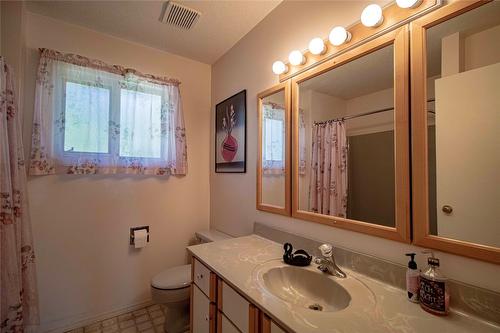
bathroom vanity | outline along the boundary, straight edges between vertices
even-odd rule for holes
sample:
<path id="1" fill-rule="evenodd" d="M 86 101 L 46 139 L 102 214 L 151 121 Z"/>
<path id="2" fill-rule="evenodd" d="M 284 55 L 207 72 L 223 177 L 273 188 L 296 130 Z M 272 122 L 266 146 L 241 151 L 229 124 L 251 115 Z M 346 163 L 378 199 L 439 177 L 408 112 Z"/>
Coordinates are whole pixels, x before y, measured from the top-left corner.
<path id="1" fill-rule="evenodd" d="M 191 297 L 191 332 L 196 333 L 215 332 L 219 333 L 238 332 L 246 333 L 265 332 L 383 332 L 394 331 L 417 332 L 433 331 L 448 332 L 500 332 L 500 327 L 464 314 L 453 312 L 447 317 L 439 317 L 426 313 L 416 304 L 409 302 L 406 298 L 405 291 L 350 269 L 342 268 L 347 274 L 347 278 L 339 278 L 320 272 L 314 263 L 307 267 L 288 266 L 282 262 L 283 248 L 280 244 L 257 235 L 251 235 L 222 241 L 192 246 L 187 249 L 193 255 Z"/>

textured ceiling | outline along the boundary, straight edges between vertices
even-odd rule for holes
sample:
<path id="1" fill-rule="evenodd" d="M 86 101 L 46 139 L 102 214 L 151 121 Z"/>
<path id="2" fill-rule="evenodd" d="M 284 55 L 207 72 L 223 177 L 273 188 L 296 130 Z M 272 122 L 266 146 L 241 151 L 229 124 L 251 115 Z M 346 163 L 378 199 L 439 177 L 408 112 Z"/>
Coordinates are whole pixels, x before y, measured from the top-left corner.
<path id="1" fill-rule="evenodd" d="M 28 11 L 51 17 L 145 45 L 206 63 L 212 64 L 235 44 L 279 4 L 282 0 L 250 1 L 223 1 L 208 0 L 203 1 L 175 1 L 203 13 L 197 23 L 191 30 L 187 31 L 159 22 L 163 1 L 29 1 L 27 7 Z"/>

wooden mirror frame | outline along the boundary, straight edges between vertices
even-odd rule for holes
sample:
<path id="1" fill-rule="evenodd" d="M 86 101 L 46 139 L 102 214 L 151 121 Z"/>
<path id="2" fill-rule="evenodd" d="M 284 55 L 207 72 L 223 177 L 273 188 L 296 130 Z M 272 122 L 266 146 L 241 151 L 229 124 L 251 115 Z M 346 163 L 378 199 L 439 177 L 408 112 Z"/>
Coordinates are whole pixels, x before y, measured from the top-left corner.
<path id="1" fill-rule="evenodd" d="M 289 80 L 276 85 L 262 92 L 257 95 L 258 131 L 258 145 L 257 168 L 257 178 L 256 207 L 258 210 L 289 216 L 291 215 L 290 208 L 291 210 L 290 197 L 291 179 L 290 164 L 291 160 L 290 153 L 290 136 L 291 128 L 290 113 L 291 107 L 290 82 Z M 285 198 L 285 207 L 262 203 L 262 178 L 263 174 L 262 169 L 262 136 L 263 132 L 262 125 L 262 101 L 264 98 L 279 92 L 284 90 L 285 123 L 285 168 L 284 172 L 285 182 L 285 190 L 284 194 Z"/>
<path id="2" fill-rule="evenodd" d="M 292 80 L 292 124 L 293 128 L 292 149 L 293 166 L 292 191 L 292 216 L 296 218 L 368 234 L 410 244 L 410 218 L 409 129 L 409 43 L 408 25 L 398 28 L 344 53 L 296 76 Z M 395 165 L 395 227 L 389 227 L 350 219 L 324 215 L 307 211 L 299 210 L 299 175 L 298 171 L 299 159 L 299 138 L 298 134 L 299 114 L 299 84 L 331 70 L 389 45 L 394 45 L 394 89 Z"/>
<path id="3" fill-rule="evenodd" d="M 500 248 L 447 238 L 430 234 L 429 227 L 428 167 L 427 116 L 426 112 L 427 106 L 427 89 L 426 85 L 427 74 L 426 35 L 427 29 L 492 1 L 488 0 L 470 1 L 455 1 L 411 23 L 411 92 L 412 106 L 411 110 L 412 146 L 412 175 L 413 221 L 414 243 L 417 245 L 473 258 L 500 264 Z"/>

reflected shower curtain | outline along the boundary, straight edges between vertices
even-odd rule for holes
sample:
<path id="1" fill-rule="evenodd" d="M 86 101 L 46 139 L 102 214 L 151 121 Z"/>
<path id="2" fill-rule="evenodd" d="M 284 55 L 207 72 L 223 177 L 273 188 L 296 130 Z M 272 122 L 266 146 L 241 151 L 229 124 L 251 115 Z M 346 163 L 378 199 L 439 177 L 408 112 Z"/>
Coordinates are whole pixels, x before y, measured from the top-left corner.
<path id="1" fill-rule="evenodd" d="M 11 68 L 5 64 L 4 59 L 0 56 L 0 329 L 1 333 L 14 332 L 24 332 L 28 331 L 38 324 L 38 306 L 35 271 L 35 257 L 33 247 L 27 197 L 25 168 L 20 119 L 15 93 Z"/>
<path id="2" fill-rule="evenodd" d="M 312 152 L 309 197 L 309 207 L 310 211 L 321 214 L 341 217 L 345 218 L 347 215 L 347 191 L 348 187 L 347 158 L 348 147 L 344 121 L 331 121 L 323 123 L 314 123 L 312 131 Z"/>

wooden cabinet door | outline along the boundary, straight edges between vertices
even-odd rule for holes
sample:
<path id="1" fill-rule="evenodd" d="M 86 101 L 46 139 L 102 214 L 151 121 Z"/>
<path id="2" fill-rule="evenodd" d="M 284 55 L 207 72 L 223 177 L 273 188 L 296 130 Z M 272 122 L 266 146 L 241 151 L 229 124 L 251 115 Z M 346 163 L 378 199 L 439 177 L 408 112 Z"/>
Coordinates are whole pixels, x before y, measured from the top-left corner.
<path id="1" fill-rule="evenodd" d="M 196 285 L 192 284 L 192 294 L 191 329 L 191 333 L 205 333 L 210 332 L 210 302 L 208 298 Z"/>

